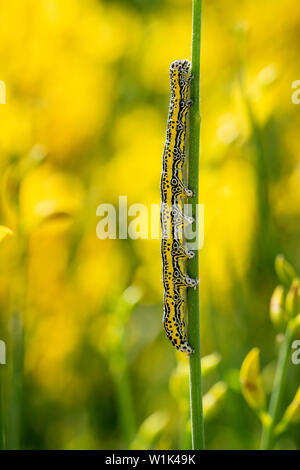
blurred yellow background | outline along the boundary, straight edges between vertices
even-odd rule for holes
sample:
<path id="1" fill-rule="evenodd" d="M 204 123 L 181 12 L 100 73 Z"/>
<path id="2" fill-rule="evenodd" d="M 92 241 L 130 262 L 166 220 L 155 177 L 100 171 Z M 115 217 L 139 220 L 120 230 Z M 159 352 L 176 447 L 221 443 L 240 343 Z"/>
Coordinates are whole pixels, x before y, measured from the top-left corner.
<path id="1" fill-rule="evenodd" d="M 102 203 L 118 204 L 119 195 L 127 195 L 129 204 L 137 202 L 149 206 L 160 201 L 159 183 L 169 101 L 169 64 L 176 59 L 190 58 L 191 38 L 191 0 L 10 0 L 0 0 L 0 78 L 6 85 L 6 105 L 0 105 L 1 224 L 14 231 L 0 242 L 0 338 L 7 342 L 7 366 L 1 366 L 5 384 L 4 399 L 9 445 L 25 448 L 93 449 L 132 448 L 176 449 L 189 443 L 187 398 L 180 377 L 186 374 L 186 361 L 172 349 L 162 330 L 162 298 L 160 244 L 158 240 L 99 240 L 96 236 L 96 207 Z M 261 348 L 263 365 L 269 374 L 276 354 L 275 335 L 269 319 L 268 304 L 276 282 L 273 266 L 276 254 L 282 251 L 299 270 L 300 201 L 299 184 L 300 173 L 299 146 L 300 107 L 292 103 L 292 81 L 299 79 L 300 9 L 297 1 L 204 0 L 201 63 L 201 107 L 200 202 L 205 205 L 205 243 L 200 253 L 202 354 L 220 353 L 221 361 L 211 378 L 204 380 L 205 391 L 220 379 L 230 387 L 220 411 L 206 421 L 207 448 L 232 449 L 257 447 L 261 427 L 241 397 L 236 376 L 245 355 L 253 345 Z M 300 429 L 296 427 L 278 443 L 281 448 L 300 448 Z M 290 371 L 285 401 L 288 405 L 299 382 L 299 367 Z M 16 397 L 10 386 L 24 359 L 24 385 Z"/>

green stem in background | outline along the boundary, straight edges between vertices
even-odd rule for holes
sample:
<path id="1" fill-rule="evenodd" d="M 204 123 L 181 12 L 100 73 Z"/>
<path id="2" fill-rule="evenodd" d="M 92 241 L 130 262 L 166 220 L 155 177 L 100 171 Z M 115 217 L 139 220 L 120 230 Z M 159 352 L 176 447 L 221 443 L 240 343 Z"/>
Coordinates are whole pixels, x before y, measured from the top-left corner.
<path id="1" fill-rule="evenodd" d="M 200 52 L 201 28 L 202 0 L 193 0 L 193 22 L 192 45 L 192 73 L 194 77 L 191 83 L 191 98 L 193 102 L 190 113 L 190 128 L 188 180 L 188 187 L 194 191 L 194 195 L 190 201 L 192 208 L 192 214 L 197 224 L 197 208 L 199 197 L 199 155 L 200 133 L 200 121 L 201 121 L 199 108 L 200 94 Z M 192 443 L 193 449 L 198 450 L 204 449 L 204 429 L 203 420 L 202 397 L 201 361 L 200 344 L 200 320 L 199 297 L 199 288 L 194 289 L 188 289 L 187 300 L 188 298 L 188 332 L 189 342 L 194 349 L 194 353 L 190 357 L 190 399 L 191 411 Z M 199 278 L 199 246 L 197 246 L 195 252 L 195 256 L 188 264 L 188 273 L 191 278 Z M 198 234 L 198 226 L 196 230 Z"/>
<path id="2" fill-rule="evenodd" d="M 117 399 L 119 410 L 119 414 L 123 445 L 124 445 L 125 449 L 129 449 L 132 442 L 136 434 L 136 428 L 134 407 L 129 374 L 125 348 L 124 347 L 124 343 L 121 343 L 118 348 L 118 352 L 114 357 L 114 363 L 112 367 L 116 389 Z"/>
<path id="3" fill-rule="evenodd" d="M 21 447 L 22 419 L 23 385 L 24 370 L 24 348 L 23 323 L 20 312 L 17 311 L 12 314 L 10 329 L 11 327 L 12 346 L 11 350 L 12 354 L 11 357 L 12 359 L 10 377 L 9 398 L 7 432 L 7 448 L 10 450 L 19 450 Z"/>
<path id="4" fill-rule="evenodd" d="M 255 252 L 259 261 L 254 262 L 262 266 L 272 266 L 274 258 L 276 254 L 273 247 L 277 245 L 274 232 L 272 226 L 269 197 L 269 170 L 263 143 L 263 136 L 262 131 L 252 106 L 251 100 L 246 91 L 244 75 L 245 75 L 245 68 L 241 59 L 238 73 L 238 77 L 242 98 L 243 99 L 251 130 L 254 153 L 254 158 L 253 162 L 256 176 L 256 187 L 258 214 L 258 222 L 257 239 L 255 242 Z"/>
<path id="5" fill-rule="evenodd" d="M 274 441 L 274 429 L 279 420 L 279 416 L 282 400 L 287 371 L 288 362 L 290 357 L 291 345 L 293 337 L 293 331 L 288 325 L 287 327 L 284 340 L 281 346 L 275 375 L 274 384 L 269 407 L 269 414 L 271 418 L 271 422 L 269 426 L 264 426 L 262 435 L 261 446 L 261 450 L 269 450 L 273 447 Z"/>
<path id="6" fill-rule="evenodd" d="M 5 448 L 5 432 L 4 413 L 4 372 L 3 365 L 0 364 L 0 450 L 6 449 Z"/>
<path id="7" fill-rule="evenodd" d="M 181 450 L 187 450 L 191 449 L 191 434 L 190 430 L 187 429 L 187 424 L 189 421 L 189 410 L 187 410 L 182 412 L 181 422 L 179 440 L 179 447 L 177 447 Z"/>
<path id="8" fill-rule="evenodd" d="M 17 450 L 22 448 L 22 434 L 24 403 L 24 322 L 26 312 L 28 281 L 28 237 L 23 228 L 20 221 L 17 232 L 17 265 L 13 288 L 12 297 L 11 315 L 9 324 L 10 336 L 10 356 L 9 367 L 7 421 L 7 449 Z M 21 220 L 20 213 L 19 220 Z"/>
<path id="9" fill-rule="evenodd" d="M 136 424 L 134 406 L 134 402 L 132 394 L 127 354 L 127 326 L 134 307 L 138 302 L 141 294 L 139 290 L 132 286 L 125 290 L 117 302 L 116 306 L 111 319 L 112 324 L 113 346 L 110 351 L 109 358 L 110 369 L 114 380 L 119 411 L 120 424 L 123 444 L 125 449 L 129 449 L 136 435 Z"/>

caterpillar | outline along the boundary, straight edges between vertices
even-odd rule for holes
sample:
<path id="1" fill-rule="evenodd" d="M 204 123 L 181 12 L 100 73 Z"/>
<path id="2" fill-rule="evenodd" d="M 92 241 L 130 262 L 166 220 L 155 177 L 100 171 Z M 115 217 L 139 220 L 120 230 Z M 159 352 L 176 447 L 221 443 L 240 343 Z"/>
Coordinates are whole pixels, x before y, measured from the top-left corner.
<path id="1" fill-rule="evenodd" d="M 188 344 L 184 319 L 185 301 L 185 288 L 190 287 L 196 288 L 199 282 L 198 280 L 189 278 L 184 272 L 182 263 L 194 257 L 194 253 L 183 245 L 182 227 L 187 223 L 193 223 L 193 218 L 183 215 L 182 204 L 182 198 L 193 196 L 193 192 L 183 183 L 183 169 L 185 161 L 185 144 L 187 115 L 192 102 L 189 98 L 189 88 L 192 77 L 190 63 L 186 60 L 177 60 L 171 64 L 170 69 L 171 95 L 165 145 L 163 155 L 161 182 L 161 247 L 164 296 L 163 302 L 164 306 L 163 319 L 164 328 L 167 336 L 176 349 L 185 352 L 189 355 L 193 353 L 192 347 Z"/>

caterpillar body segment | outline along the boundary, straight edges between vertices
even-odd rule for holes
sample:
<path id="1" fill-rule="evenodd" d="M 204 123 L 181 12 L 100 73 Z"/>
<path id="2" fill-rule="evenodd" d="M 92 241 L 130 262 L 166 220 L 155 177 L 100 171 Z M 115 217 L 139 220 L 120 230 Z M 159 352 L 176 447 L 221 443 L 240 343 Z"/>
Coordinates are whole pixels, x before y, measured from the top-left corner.
<path id="1" fill-rule="evenodd" d="M 168 338 L 176 349 L 185 352 L 189 355 L 193 353 L 193 350 L 186 340 L 185 324 L 183 306 L 184 308 L 184 299 L 180 296 L 176 302 L 174 302 L 174 298 L 168 297 L 170 296 L 165 296 L 164 301 L 164 313 L 163 322 L 165 331 Z"/>

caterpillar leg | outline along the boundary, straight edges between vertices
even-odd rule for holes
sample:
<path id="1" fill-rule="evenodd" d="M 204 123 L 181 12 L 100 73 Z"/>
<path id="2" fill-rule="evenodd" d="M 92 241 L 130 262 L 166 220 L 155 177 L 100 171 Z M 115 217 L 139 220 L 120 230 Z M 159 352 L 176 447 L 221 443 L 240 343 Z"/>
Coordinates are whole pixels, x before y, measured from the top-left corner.
<path id="1" fill-rule="evenodd" d="M 188 215 L 183 212 L 180 205 L 178 203 L 172 205 L 171 214 L 172 221 L 177 222 L 181 221 L 183 225 L 184 223 L 191 224 L 195 221 L 194 217 Z"/>
<path id="2" fill-rule="evenodd" d="M 173 266 L 173 283 L 177 288 L 182 287 L 193 287 L 195 290 L 198 285 L 199 285 L 200 281 L 197 279 L 193 279 L 188 276 L 184 275 L 181 270 L 178 263 L 176 264 L 178 265 Z"/>
<path id="3" fill-rule="evenodd" d="M 191 259 L 194 257 L 195 253 L 180 243 L 179 240 L 174 240 L 172 246 L 172 250 L 171 252 L 172 256 L 173 256 L 180 259 L 183 258 Z"/>
<path id="4" fill-rule="evenodd" d="M 182 100 L 180 103 L 180 112 L 184 112 L 186 110 L 190 108 L 193 103 L 193 100 L 189 99 L 190 100 Z"/>
<path id="5" fill-rule="evenodd" d="M 177 204 L 172 207 L 171 216 L 171 218 L 173 230 L 173 236 L 175 240 L 176 240 L 180 239 L 179 232 L 182 228 L 193 223 L 194 222 L 194 218 L 183 213 L 180 209 L 178 205 Z"/>
<path id="6" fill-rule="evenodd" d="M 177 285 L 179 286 L 186 287 L 191 287 L 195 289 L 196 289 L 200 282 L 200 280 L 199 279 L 195 279 L 188 277 L 190 276 L 186 276 L 181 280 L 179 281 Z"/>
<path id="7" fill-rule="evenodd" d="M 173 238 L 178 241 L 182 240 L 183 232 L 183 230 L 182 230 L 185 226 L 186 225 L 185 220 L 181 219 L 180 219 L 173 222 Z M 188 225 L 193 221 L 188 221 L 187 224 Z M 187 256 L 188 258 L 192 258 L 194 256 Z"/>
<path id="8" fill-rule="evenodd" d="M 186 187 L 178 177 L 179 176 L 173 176 L 171 182 L 172 188 L 172 192 L 174 196 L 185 195 L 188 197 L 192 197 L 194 194 L 194 192 L 190 189 Z"/>

